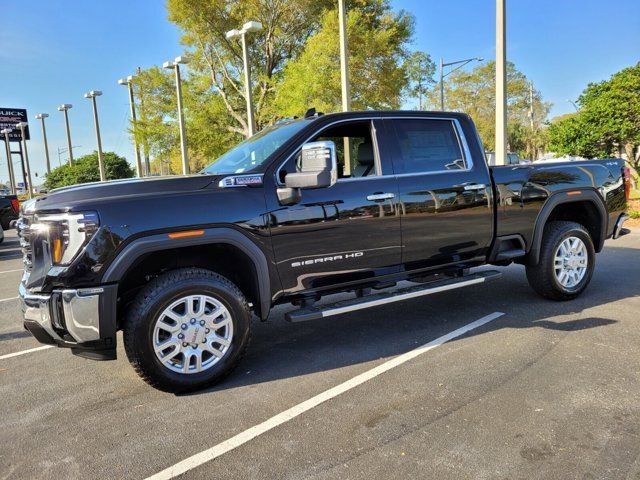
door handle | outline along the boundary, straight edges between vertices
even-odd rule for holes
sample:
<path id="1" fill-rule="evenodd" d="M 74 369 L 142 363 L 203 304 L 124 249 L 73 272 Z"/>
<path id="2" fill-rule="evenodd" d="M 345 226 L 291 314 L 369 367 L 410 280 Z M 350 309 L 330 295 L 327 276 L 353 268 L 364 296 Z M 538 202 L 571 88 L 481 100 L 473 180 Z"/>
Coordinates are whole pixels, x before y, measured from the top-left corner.
<path id="1" fill-rule="evenodd" d="M 396 194 L 392 193 L 377 193 L 366 196 L 367 200 L 376 202 L 394 198 Z"/>
<path id="2" fill-rule="evenodd" d="M 466 183 L 465 184 L 459 185 L 457 185 L 463 187 L 465 191 L 467 191 L 482 190 L 486 188 L 486 184 Z"/>

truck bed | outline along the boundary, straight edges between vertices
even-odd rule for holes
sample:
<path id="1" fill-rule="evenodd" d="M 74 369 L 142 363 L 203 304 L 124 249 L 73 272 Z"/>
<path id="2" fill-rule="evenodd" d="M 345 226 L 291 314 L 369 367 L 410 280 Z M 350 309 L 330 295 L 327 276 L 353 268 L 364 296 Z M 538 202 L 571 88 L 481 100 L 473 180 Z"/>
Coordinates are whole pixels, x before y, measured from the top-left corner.
<path id="1" fill-rule="evenodd" d="M 489 168 L 495 186 L 496 236 L 506 236 L 516 234 L 521 234 L 528 247 L 532 239 L 537 218 L 542 208 L 552 194 L 562 191 L 567 191 L 569 195 L 580 196 L 576 193 L 586 190 L 596 191 L 605 203 L 608 214 L 607 237 L 612 234 L 616 219 L 625 209 L 626 202 L 623 172 L 624 160 L 613 158 L 598 160 L 588 160 L 580 162 L 549 162 L 523 165 L 493 166 Z"/>

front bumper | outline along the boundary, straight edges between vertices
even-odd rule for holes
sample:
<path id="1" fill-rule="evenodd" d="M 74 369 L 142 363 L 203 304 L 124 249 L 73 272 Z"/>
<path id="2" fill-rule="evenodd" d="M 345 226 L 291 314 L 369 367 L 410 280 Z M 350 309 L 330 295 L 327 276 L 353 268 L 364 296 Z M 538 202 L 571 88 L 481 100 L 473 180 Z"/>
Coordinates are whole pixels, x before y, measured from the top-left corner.
<path id="1" fill-rule="evenodd" d="M 24 327 L 32 333 L 36 339 L 42 343 L 71 348 L 73 353 L 83 357 L 101 360 L 116 359 L 116 304 L 117 286 L 104 286 L 93 288 L 60 290 L 47 294 L 29 292 L 22 283 L 18 287 L 24 315 Z"/>

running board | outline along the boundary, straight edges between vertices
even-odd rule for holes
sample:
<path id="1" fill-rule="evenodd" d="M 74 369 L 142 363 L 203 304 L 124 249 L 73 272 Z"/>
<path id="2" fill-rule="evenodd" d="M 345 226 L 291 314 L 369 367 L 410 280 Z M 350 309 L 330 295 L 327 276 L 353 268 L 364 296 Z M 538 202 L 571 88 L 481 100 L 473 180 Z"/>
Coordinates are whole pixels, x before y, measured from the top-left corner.
<path id="1" fill-rule="evenodd" d="M 469 286 L 497 279 L 503 276 L 501 272 L 493 270 L 486 270 L 461 277 L 449 278 L 428 283 L 370 295 L 364 297 L 351 299 L 329 304 L 300 309 L 285 314 L 285 319 L 290 322 L 299 322 L 318 319 L 395 302 Z"/>

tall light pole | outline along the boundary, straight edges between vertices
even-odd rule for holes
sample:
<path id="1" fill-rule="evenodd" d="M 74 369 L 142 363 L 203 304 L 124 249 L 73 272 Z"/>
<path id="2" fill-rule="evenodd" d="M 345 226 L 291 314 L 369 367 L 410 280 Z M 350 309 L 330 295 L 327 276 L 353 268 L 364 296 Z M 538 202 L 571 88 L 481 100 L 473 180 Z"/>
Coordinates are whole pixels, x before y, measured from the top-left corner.
<path id="1" fill-rule="evenodd" d="M 103 92 L 95 90 L 92 90 L 84 95 L 84 97 L 92 101 L 94 120 L 96 132 L 97 148 L 99 168 L 100 180 L 105 181 L 106 179 L 102 148 L 100 130 L 97 109 L 97 104 L 96 97 L 101 96 Z"/>
<path id="2" fill-rule="evenodd" d="M 118 84 L 124 86 L 128 87 L 130 111 L 133 133 L 133 138 L 136 162 L 136 166 L 137 176 L 140 178 L 144 176 L 143 172 L 139 145 L 136 136 L 137 121 L 136 119 L 135 102 L 133 88 L 133 76 L 129 76 L 118 80 Z"/>
<path id="3" fill-rule="evenodd" d="M 11 130 L 13 129 L 7 128 L 0 131 L 1 134 L 4 135 L 4 140 L 8 165 L 8 171 L 10 183 L 11 190 L 11 194 L 14 195 L 16 194 L 16 188 L 15 177 L 13 167 L 12 156 L 11 151 L 9 134 L 13 131 Z"/>
<path id="4" fill-rule="evenodd" d="M 495 161 L 496 165 L 505 165 L 507 157 L 507 89 L 506 62 L 506 0 L 496 0 L 496 69 L 495 73 L 496 85 L 495 134 Z"/>
<path id="5" fill-rule="evenodd" d="M 345 113 L 351 110 L 351 106 L 350 83 L 348 67 L 348 48 L 346 28 L 346 13 L 345 0 L 338 0 L 339 30 L 340 61 L 341 73 L 341 85 L 342 109 Z M 344 137 L 344 163 L 343 176 L 350 176 L 351 172 L 351 141 L 349 137 Z"/>
<path id="6" fill-rule="evenodd" d="M 186 139 L 186 134 L 183 110 L 181 81 L 180 68 L 180 64 L 184 64 L 188 63 L 188 59 L 184 56 L 179 56 L 174 59 L 174 61 L 168 61 L 163 64 L 163 68 L 169 69 L 173 69 L 175 72 L 176 90 L 179 126 L 180 132 L 180 139 L 183 175 L 188 175 L 190 172 Z"/>
<path id="7" fill-rule="evenodd" d="M 250 32 L 257 32 L 262 30 L 263 28 L 261 23 L 256 21 L 249 21 L 244 24 L 241 30 L 236 29 L 226 32 L 226 38 L 229 39 L 240 37 L 242 46 L 243 54 L 244 79 L 245 89 L 245 94 L 247 113 L 247 124 L 249 136 L 250 137 L 254 135 L 256 126 L 252 98 L 251 75 L 246 38 L 246 34 Z"/>
<path id="8" fill-rule="evenodd" d="M 45 124 L 45 120 L 49 115 L 46 113 L 35 114 L 35 118 L 41 120 L 41 124 L 43 133 L 44 146 L 45 152 L 46 164 L 47 174 L 49 174 L 51 170 L 50 166 L 50 162 L 48 142 L 47 137 Z"/>
<path id="9" fill-rule="evenodd" d="M 26 164 L 27 178 L 27 184 L 28 197 L 30 200 L 33 196 L 33 187 L 28 154 L 26 137 L 25 136 L 25 128 L 29 125 L 25 122 L 20 122 L 15 126 L 20 129 L 21 133 L 21 139 L 23 146 L 24 155 L 24 159 Z"/>
<path id="10" fill-rule="evenodd" d="M 577 105 L 573 100 L 569 99 L 567 99 L 567 103 L 568 101 L 574 108 L 576 112 L 580 110 L 579 109 Z"/>
<path id="11" fill-rule="evenodd" d="M 443 59 L 444 58 L 440 58 L 440 69 L 439 67 L 440 75 L 440 110 L 444 111 L 445 104 L 444 95 L 444 78 L 447 76 L 463 67 L 470 62 L 475 61 L 482 62 L 484 59 L 480 57 L 474 57 L 468 59 L 457 61 L 449 62 L 445 63 Z M 444 68 L 452 65 L 459 65 L 445 74 L 444 73 Z"/>
<path id="12" fill-rule="evenodd" d="M 73 165 L 73 158 L 72 145 L 70 131 L 69 121 L 68 114 L 68 110 L 72 108 L 72 104 L 63 104 L 58 107 L 58 111 L 62 111 L 64 114 L 66 129 L 67 140 L 69 155 L 69 165 Z"/>

